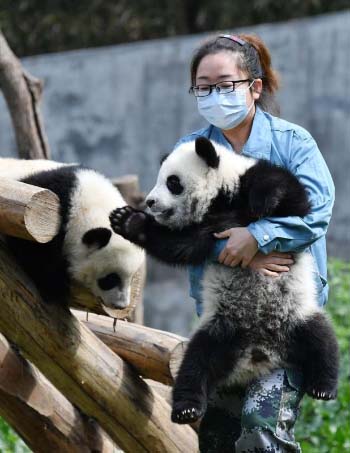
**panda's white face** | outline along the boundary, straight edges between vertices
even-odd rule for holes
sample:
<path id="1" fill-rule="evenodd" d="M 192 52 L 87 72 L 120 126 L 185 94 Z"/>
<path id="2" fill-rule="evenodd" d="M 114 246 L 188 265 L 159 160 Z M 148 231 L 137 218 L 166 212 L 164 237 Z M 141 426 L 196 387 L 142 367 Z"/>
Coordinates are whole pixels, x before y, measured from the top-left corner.
<path id="1" fill-rule="evenodd" d="M 109 227 L 109 213 L 117 206 L 122 208 L 126 203 L 112 183 L 101 175 L 91 170 L 84 169 L 77 172 L 78 184 L 72 196 L 64 243 L 64 251 L 69 263 L 69 273 L 72 278 L 91 290 L 93 294 L 101 298 L 106 306 L 113 308 L 124 308 L 130 304 L 130 287 L 132 278 L 140 268 L 144 260 L 144 252 L 138 247 L 113 232 Z"/>
<path id="2" fill-rule="evenodd" d="M 144 258 L 141 250 L 107 228 L 99 227 L 87 231 L 83 236 L 80 244 L 77 244 L 74 256 L 71 256 L 71 265 L 70 270 L 74 279 L 90 289 L 95 295 L 101 298 L 107 307 L 121 309 L 127 307 L 130 303 L 130 290 L 132 278 L 140 268 Z"/>
<path id="3" fill-rule="evenodd" d="M 217 196 L 220 189 L 225 188 L 233 192 L 241 174 L 252 164 L 254 160 L 237 155 L 221 146 L 202 137 L 194 141 L 185 143 L 176 148 L 162 163 L 155 186 L 147 196 L 146 201 L 151 213 L 159 223 L 166 225 L 171 228 L 178 229 L 191 224 L 201 222 L 213 199 Z"/>

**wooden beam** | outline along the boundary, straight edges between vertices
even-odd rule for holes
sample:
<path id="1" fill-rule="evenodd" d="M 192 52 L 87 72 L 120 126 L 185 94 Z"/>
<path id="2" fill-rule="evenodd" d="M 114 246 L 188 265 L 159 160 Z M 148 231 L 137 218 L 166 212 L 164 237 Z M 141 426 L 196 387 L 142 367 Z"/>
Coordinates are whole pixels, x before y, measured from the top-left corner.
<path id="1" fill-rule="evenodd" d="M 188 339 L 169 332 L 159 330 L 123 321 L 118 321 L 114 327 L 111 318 L 105 316 L 89 315 L 89 321 L 85 320 L 83 313 L 73 310 L 73 313 L 99 338 L 116 353 L 135 368 L 140 375 L 144 377 L 148 385 L 149 385 L 171 405 L 171 385 L 173 385 L 174 381 L 188 343 Z M 190 425 L 198 433 L 200 420 Z"/>
<path id="2" fill-rule="evenodd" d="M 1 233 L 43 243 L 50 241 L 58 232 L 61 223 L 60 212 L 60 204 L 59 199 L 56 194 L 51 191 L 13 180 L 2 178 L 0 180 L 0 231 Z"/>
<path id="3" fill-rule="evenodd" d="M 22 357 L 9 343 L 4 336 L 0 334 L 0 414 L 18 433 L 30 448 L 37 453 L 45 453 L 52 451 L 63 453 L 90 453 L 96 451 L 103 453 L 114 453 L 116 446 L 97 424 L 94 419 L 84 416 L 31 364 Z"/>
<path id="4" fill-rule="evenodd" d="M 28 359 L 75 405 L 88 416 L 93 416 L 114 442 L 127 452 L 192 453 L 198 450 L 196 435 L 190 427 L 173 424 L 170 419 L 170 406 L 155 392 L 120 358 L 105 345 L 85 326 L 81 323 L 65 307 L 45 304 L 41 301 L 34 287 L 15 262 L 8 254 L 4 245 L 0 243 L 0 331 L 20 348 L 22 354 Z"/>
<path id="5" fill-rule="evenodd" d="M 3 92 L 5 98 L 10 112 L 15 133 L 19 156 L 27 159 L 42 158 L 47 159 L 51 156 L 47 138 L 44 129 L 41 114 L 38 106 L 41 96 L 43 82 L 33 77 L 23 70 L 20 60 L 14 55 L 0 29 L 0 88 Z"/>
<path id="6" fill-rule="evenodd" d="M 146 378 L 152 379 L 170 386 L 173 382 L 173 375 L 170 368 L 170 363 L 173 352 L 181 344 L 186 341 L 186 338 L 167 332 L 123 321 L 118 321 L 114 327 L 111 319 L 104 316 L 98 316 L 93 314 L 89 314 L 87 322 L 83 313 L 74 311 L 74 313 L 80 321 L 84 324 L 99 338 L 116 353 L 135 368 L 139 374 Z"/>

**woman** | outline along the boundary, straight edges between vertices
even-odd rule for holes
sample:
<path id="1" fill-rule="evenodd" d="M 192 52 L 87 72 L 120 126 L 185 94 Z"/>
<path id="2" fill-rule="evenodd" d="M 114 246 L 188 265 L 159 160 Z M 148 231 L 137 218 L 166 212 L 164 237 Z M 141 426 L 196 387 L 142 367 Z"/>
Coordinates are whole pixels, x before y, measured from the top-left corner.
<path id="1" fill-rule="evenodd" d="M 234 228 L 215 234 L 218 239 L 215 259 L 227 266 L 246 266 L 275 278 L 282 272 L 287 272 L 293 263 L 292 253 L 308 249 L 314 258 L 318 272 L 315 276 L 320 306 L 326 302 L 328 293 L 327 276 L 327 261 L 325 236 L 330 219 L 334 200 L 334 186 L 329 172 L 315 141 L 305 129 L 274 116 L 278 111 L 274 96 L 278 86 L 278 78 L 272 69 L 269 51 L 258 37 L 250 35 L 221 35 L 204 43 L 195 53 L 191 65 L 191 91 L 197 99 L 199 112 L 211 125 L 181 139 L 178 144 L 204 136 L 221 144 L 235 152 L 256 158 L 262 158 L 287 168 L 293 172 L 307 188 L 313 211 L 306 217 L 263 218 L 243 228 Z M 301 377 L 296 370 L 280 369 L 265 377 L 254 382 L 246 389 L 221 388 L 213 395 L 200 427 L 199 438 L 201 452 L 271 452 L 278 451 L 299 452 L 301 447 L 295 442 L 293 430 L 302 394 L 300 390 Z M 197 313 L 201 315 L 201 280 L 203 266 L 190 269 L 191 294 L 197 301 Z"/>

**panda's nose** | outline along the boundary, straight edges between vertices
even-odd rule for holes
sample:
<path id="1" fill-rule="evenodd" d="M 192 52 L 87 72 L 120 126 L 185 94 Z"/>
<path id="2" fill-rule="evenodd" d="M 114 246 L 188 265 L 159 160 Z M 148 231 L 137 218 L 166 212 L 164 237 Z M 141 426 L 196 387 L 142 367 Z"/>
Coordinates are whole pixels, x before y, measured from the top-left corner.
<path id="1" fill-rule="evenodd" d="M 154 205 L 155 201 L 154 199 L 147 199 L 146 202 L 147 206 L 150 208 Z"/>

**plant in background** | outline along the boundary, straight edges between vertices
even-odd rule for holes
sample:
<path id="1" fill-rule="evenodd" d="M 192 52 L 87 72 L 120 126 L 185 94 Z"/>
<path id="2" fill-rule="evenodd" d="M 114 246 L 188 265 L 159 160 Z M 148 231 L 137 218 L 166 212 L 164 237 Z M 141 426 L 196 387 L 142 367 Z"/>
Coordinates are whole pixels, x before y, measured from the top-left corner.
<path id="1" fill-rule="evenodd" d="M 336 259 L 330 259 L 329 265 L 330 297 L 326 309 L 333 321 L 340 349 L 341 360 L 339 389 L 337 399 L 329 402 L 321 402 L 305 397 L 302 402 L 301 415 L 297 423 L 296 432 L 296 437 L 301 443 L 303 453 L 337 453 L 350 451 L 350 391 L 349 380 L 350 364 L 349 355 L 350 333 L 350 264 Z"/>

